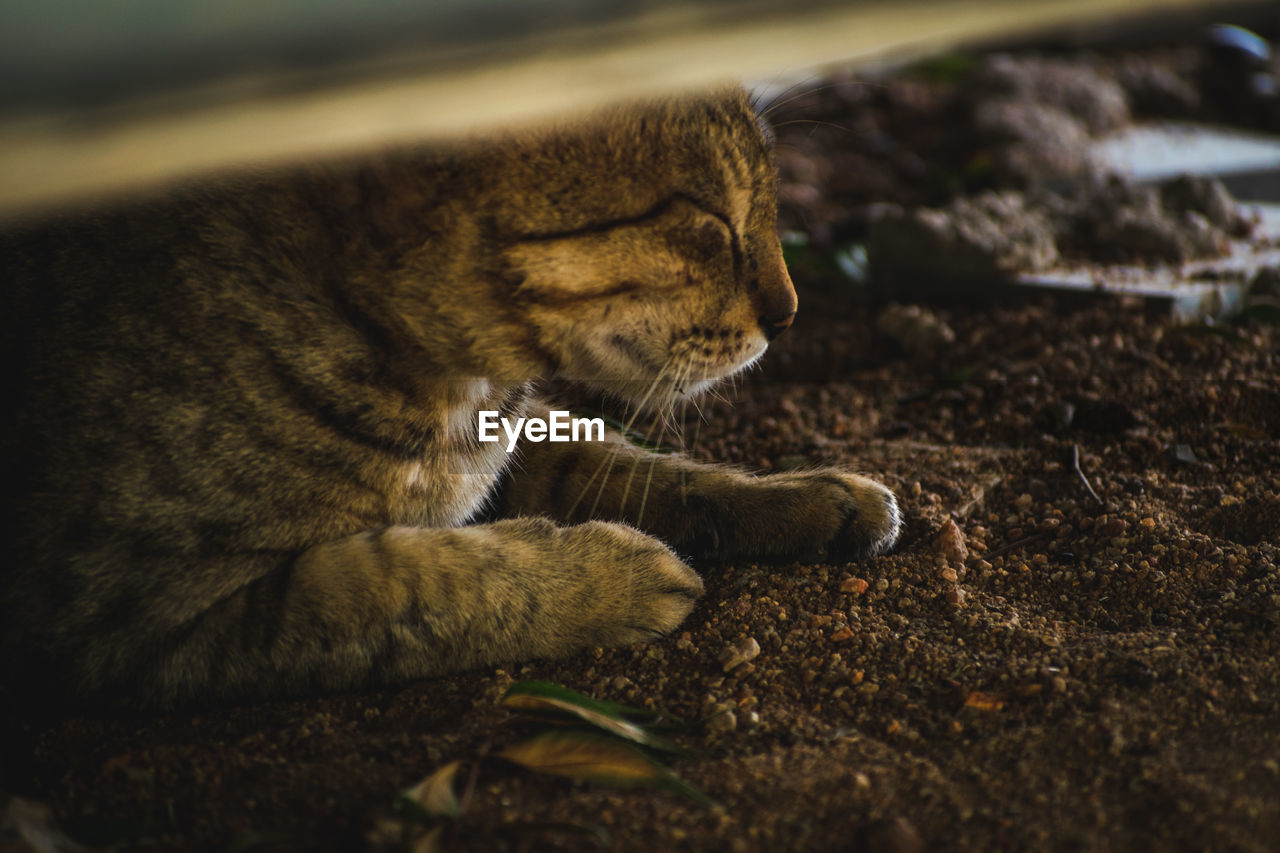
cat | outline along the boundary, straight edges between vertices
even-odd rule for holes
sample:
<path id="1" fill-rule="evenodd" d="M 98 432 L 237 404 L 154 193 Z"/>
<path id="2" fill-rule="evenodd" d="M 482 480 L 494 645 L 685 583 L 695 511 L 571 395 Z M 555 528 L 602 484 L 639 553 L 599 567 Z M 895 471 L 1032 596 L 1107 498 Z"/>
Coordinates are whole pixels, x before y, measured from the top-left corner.
<path id="1" fill-rule="evenodd" d="M 0 599 L 4 676 L 11 689 L 66 701 L 156 707 L 368 688 L 501 662 L 567 656 L 585 648 L 629 644 L 665 636 L 689 614 L 704 585 L 688 562 L 864 557 L 893 546 L 901 521 L 892 491 L 869 479 L 833 468 L 760 477 L 641 448 L 615 431 L 597 442 L 523 443 L 515 454 L 476 438 L 479 411 L 511 418 L 547 415 L 536 381 L 559 376 L 660 411 L 746 368 L 792 320 L 798 307 L 775 229 L 776 181 L 770 142 L 745 92 L 735 89 L 613 106 L 570 120 L 338 160 L 194 181 L 156 196 L 9 228 L 0 241 L 5 357 L 11 414 L 4 427 L 6 562 Z"/>

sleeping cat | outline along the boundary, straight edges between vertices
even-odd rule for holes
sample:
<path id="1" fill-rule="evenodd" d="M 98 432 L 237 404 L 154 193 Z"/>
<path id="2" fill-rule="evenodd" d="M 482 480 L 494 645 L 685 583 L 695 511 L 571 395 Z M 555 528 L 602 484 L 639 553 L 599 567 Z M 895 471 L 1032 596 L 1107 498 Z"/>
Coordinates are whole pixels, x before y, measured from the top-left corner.
<path id="1" fill-rule="evenodd" d="M 319 165 L 205 182 L 94 214 L 11 229 L 0 241 L 5 363 L 23 365 L 6 390 L 13 411 L 4 427 L 7 556 L 0 599 L 5 678 L 14 690 L 139 706 L 303 693 L 392 683 L 503 661 L 556 656 L 661 637 L 688 615 L 703 586 L 685 560 L 846 559 L 884 551 L 898 536 L 899 514 L 892 493 L 871 480 L 835 469 L 760 477 L 641 449 L 612 433 L 603 442 L 525 443 L 514 454 L 477 436 L 481 409 L 510 418 L 546 414 L 531 385 L 545 376 L 575 380 L 653 410 L 671 406 L 753 363 L 793 318 L 797 305 L 775 232 L 775 177 L 769 143 L 742 91 L 613 107 L 571 122 Z"/>

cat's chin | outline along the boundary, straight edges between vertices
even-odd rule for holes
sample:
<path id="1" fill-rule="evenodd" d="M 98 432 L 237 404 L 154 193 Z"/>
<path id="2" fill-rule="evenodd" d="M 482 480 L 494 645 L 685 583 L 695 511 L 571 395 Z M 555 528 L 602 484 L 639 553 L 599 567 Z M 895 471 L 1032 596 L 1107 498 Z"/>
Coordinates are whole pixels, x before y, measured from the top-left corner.
<path id="1" fill-rule="evenodd" d="M 680 381 L 662 378 L 586 380 L 579 383 L 585 385 L 625 403 L 634 410 L 653 413 L 669 411 L 683 403 L 697 400 L 724 382 L 748 369 L 759 360 L 760 353 L 737 365 L 718 373 L 704 375 L 698 378 L 687 377 Z"/>
<path id="2" fill-rule="evenodd" d="M 735 363 L 681 363 L 669 361 L 663 367 L 633 351 L 628 359 L 619 359 L 616 353 L 605 350 L 606 357 L 602 359 L 596 351 L 585 349 L 576 352 L 572 368 L 558 373 L 554 378 L 601 393 L 624 404 L 634 411 L 657 413 L 670 410 L 684 403 L 696 400 L 717 386 L 754 366 L 768 349 L 762 340 L 757 346 L 752 346 L 748 356 Z"/>

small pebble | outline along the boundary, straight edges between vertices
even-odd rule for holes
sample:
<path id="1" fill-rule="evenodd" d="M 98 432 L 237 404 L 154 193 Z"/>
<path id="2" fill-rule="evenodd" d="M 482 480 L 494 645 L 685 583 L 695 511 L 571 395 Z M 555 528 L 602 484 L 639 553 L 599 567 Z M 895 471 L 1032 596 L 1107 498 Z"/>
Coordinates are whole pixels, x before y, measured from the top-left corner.
<path id="1" fill-rule="evenodd" d="M 866 592 L 869 587 L 868 581 L 860 578 L 849 578 L 842 581 L 840 585 L 840 591 L 844 593 L 861 594 Z"/>
<path id="2" fill-rule="evenodd" d="M 940 528 L 934 542 L 935 550 L 949 562 L 955 564 L 963 563 L 968 555 L 968 550 L 963 533 L 953 519 L 948 518 Z"/>
<path id="3" fill-rule="evenodd" d="M 911 822 L 905 818 L 899 817 L 892 820 L 877 821 L 864 830 L 863 843 L 855 848 L 872 853 L 922 853 L 926 848 L 925 843 Z"/>
<path id="4" fill-rule="evenodd" d="M 734 731 L 737 727 L 737 716 L 730 706 L 724 705 L 716 708 L 706 722 L 707 729 L 712 732 L 721 733 Z"/>
<path id="5" fill-rule="evenodd" d="M 948 325 L 929 310 L 920 306 L 891 304 L 884 309 L 876 320 L 876 330 L 894 341 L 909 355 L 919 358 L 930 358 L 947 349 L 955 340 L 955 333 Z"/>
<path id="6" fill-rule="evenodd" d="M 721 652 L 719 659 L 723 666 L 724 671 L 728 672 L 757 657 L 760 652 L 759 642 L 752 637 L 746 637 L 734 645 L 728 646 Z"/>
<path id="7" fill-rule="evenodd" d="M 1097 527 L 1099 531 L 1103 536 L 1114 538 L 1119 536 L 1125 532 L 1128 526 L 1126 520 L 1119 518 L 1112 518 Z"/>

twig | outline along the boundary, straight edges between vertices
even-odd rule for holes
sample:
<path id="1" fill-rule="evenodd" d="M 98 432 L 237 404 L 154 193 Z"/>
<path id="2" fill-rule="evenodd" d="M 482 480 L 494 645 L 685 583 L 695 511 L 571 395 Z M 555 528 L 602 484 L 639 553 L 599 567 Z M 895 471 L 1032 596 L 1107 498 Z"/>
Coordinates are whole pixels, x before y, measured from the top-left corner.
<path id="1" fill-rule="evenodd" d="M 469 771 L 467 781 L 462 795 L 458 802 L 458 810 L 459 814 L 465 813 L 470 805 L 477 786 L 480 767 L 490 748 L 489 742 L 481 746 L 478 754 Z"/>
<path id="2" fill-rule="evenodd" d="M 1079 477 L 1084 486 L 1089 493 L 1099 505 L 1104 505 L 1104 501 L 1098 495 L 1091 485 L 1080 467 L 1080 461 L 1078 445 L 1073 443 L 1073 467 L 1075 472 Z"/>
<path id="3" fill-rule="evenodd" d="M 989 562 L 996 558 L 1016 549 L 1028 544 L 1044 538 L 1049 535 L 1049 531 L 1040 531 L 1017 540 L 990 552 L 980 555 L 982 559 Z"/>
<path id="4" fill-rule="evenodd" d="M 987 493 L 1002 482 L 1002 475 L 997 474 L 992 476 L 977 486 L 976 493 L 972 499 L 953 512 L 957 520 L 963 521 L 983 502 Z"/>

